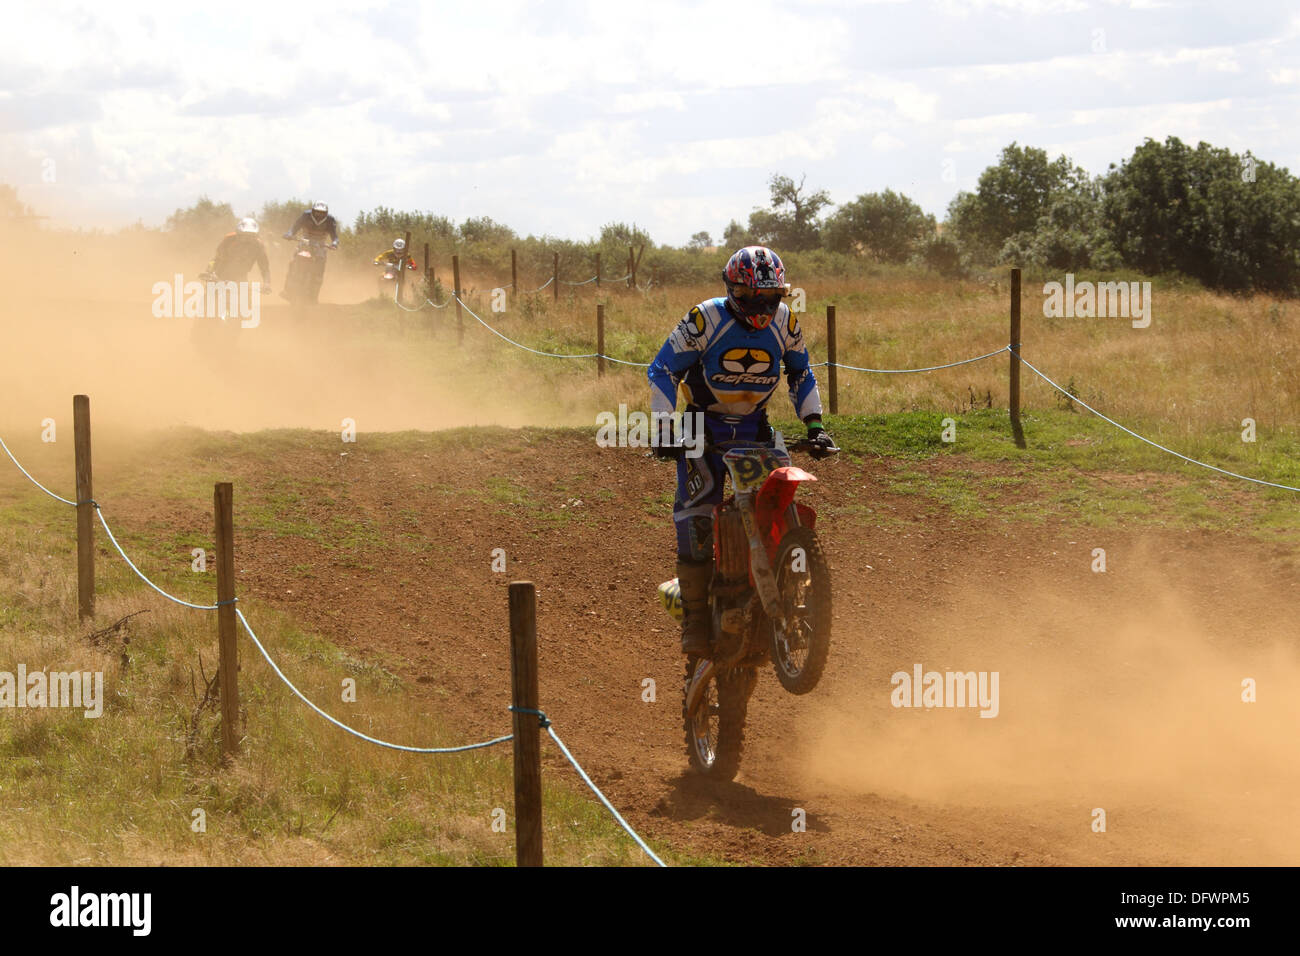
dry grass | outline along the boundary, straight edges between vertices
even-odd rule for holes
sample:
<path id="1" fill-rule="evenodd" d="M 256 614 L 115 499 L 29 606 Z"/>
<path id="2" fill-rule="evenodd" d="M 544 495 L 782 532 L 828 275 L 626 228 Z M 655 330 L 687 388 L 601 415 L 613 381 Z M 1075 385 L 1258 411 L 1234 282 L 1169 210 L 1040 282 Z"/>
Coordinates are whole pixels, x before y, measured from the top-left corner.
<path id="1" fill-rule="evenodd" d="M 1061 384 L 1118 420 L 1157 426 L 1164 437 L 1236 435 L 1244 417 L 1255 418 L 1260 431 L 1293 427 L 1300 419 L 1300 307 L 1266 297 L 1232 298 L 1173 283 L 1155 282 L 1151 327 L 1135 330 L 1126 319 L 1044 318 L 1040 283 L 1026 281 L 1023 293 L 1023 356 Z M 815 363 L 826 360 L 825 306 L 837 306 L 839 363 L 876 368 L 910 368 L 941 364 L 993 351 L 1008 341 L 1009 290 L 1004 280 L 999 286 L 898 274 L 848 282 L 820 281 L 807 284 L 807 310 L 801 318 Z M 649 290 L 563 293 L 557 304 L 545 293 L 523 298 L 505 313 L 493 314 L 484 295 L 479 313 L 499 331 L 534 348 L 558 352 L 591 352 L 595 345 L 595 302 L 606 301 L 606 353 L 631 360 L 649 361 L 673 325 L 692 304 L 719 292 L 713 285 Z M 593 408 L 646 407 L 648 396 L 643 370 L 617 366 L 597 381 L 593 360 L 561 360 L 532 356 L 510 347 L 466 317 L 466 362 L 472 367 L 507 369 L 516 387 L 534 389 L 544 405 L 558 399 L 566 424 L 587 424 Z M 1000 357 L 953 369 L 910 375 L 887 375 L 841 370 L 838 384 L 841 413 L 872 414 L 919 409 L 957 411 L 990 399 L 995 407 L 1007 407 L 1007 359 Z M 1026 369 L 1022 398 L 1026 409 L 1056 407 L 1058 394 Z"/>
<path id="2" fill-rule="evenodd" d="M 509 865 L 514 859 L 513 794 L 509 745 L 467 754 L 435 756 L 403 754 L 368 745 L 329 726 L 290 695 L 245 641 L 240 687 L 247 731 L 240 758 L 230 767 L 221 766 L 216 710 L 194 715 L 202 690 L 198 659 L 211 677 L 217 659 L 212 616 L 166 603 L 142 588 L 122 565 L 103 554 L 96 625 L 102 627 L 145 607 L 120 634 L 93 645 L 77 622 L 71 541 L 51 529 L 67 523 L 63 506 L 32 498 L 15 472 L 0 479 L 4 500 L 27 499 L 6 509 L 9 520 L 21 509 L 32 522 L 5 520 L 0 532 L 0 669 L 103 671 L 104 716 L 88 720 L 79 709 L 0 709 L 0 865 L 350 865 L 453 864 Z M 360 730 L 398 742 L 437 746 L 464 743 L 445 728 L 429 701 L 415 696 L 383 668 L 354 659 L 273 614 L 249 607 L 260 636 L 303 692 Z M 548 863 L 638 865 L 647 861 L 590 797 L 554 773 L 547 784 L 545 812 Z M 338 704 L 341 676 L 356 678 L 358 703 Z M 493 831 L 493 810 L 506 810 L 507 832 Z M 206 831 L 192 828 L 196 809 L 206 813 Z"/>

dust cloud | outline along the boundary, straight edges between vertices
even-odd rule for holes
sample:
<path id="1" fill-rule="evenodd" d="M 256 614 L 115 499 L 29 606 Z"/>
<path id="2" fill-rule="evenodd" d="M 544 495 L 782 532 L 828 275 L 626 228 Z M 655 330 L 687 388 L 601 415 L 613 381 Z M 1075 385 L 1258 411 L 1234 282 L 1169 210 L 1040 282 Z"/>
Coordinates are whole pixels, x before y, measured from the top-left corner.
<path id="1" fill-rule="evenodd" d="M 154 315 L 154 283 L 196 279 L 212 254 L 211 246 L 183 245 L 155 233 L 83 234 L 0 231 L 5 293 L 0 373 L 5 399 L 0 412 L 0 427 L 35 435 L 41 418 L 67 413 L 74 392 L 91 395 L 95 424 L 145 430 L 180 425 L 235 431 L 293 427 L 338 430 L 343 418 L 352 418 L 359 430 L 385 431 L 496 424 L 510 427 L 555 423 L 555 409 L 481 365 L 472 369 L 459 361 L 447 311 L 404 313 L 363 304 L 377 293 L 374 274 L 331 259 L 321 295 L 322 308 L 299 320 L 279 295 L 287 267 L 287 248 L 271 247 L 272 295 L 262 297 L 259 326 L 227 332 L 214 320 Z"/>
<path id="2" fill-rule="evenodd" d="M 1257 541 L 1227 555 L 1207 546 L 1171 553 L 1167 543 L 1138 540 L 1124 548 L 1122 566 L 1100 574 L 1024 576 L 1010 589 L 1006 577 L 958 583 L 917 608 L 909 630 L 924 637 L 900 652 L 897 643 L 870 667 L 870 679 L 852 688 L 840 684 L 810 712 L 810 722 L 823 730 L 803 761 L 808 777 L 831 786 L 996 811 L 1017 806 L 1019 823 L 1003 834 L 1009 845 L 1031 836 L 1026 820 L 1071 831 L 1066 839 L 1104 860 L 1110 847 L 1132 856 L 1180 864 L 1297 864 L 1300 860 L 1300 661 L 1294 624 L 1295 578 L 1289 565 L 1280 569 Z M 893 707 L 891 675 L 919 664 L 927 671 L 999 671 L 999 714 L 982 719 L 977 708 Z M 1097 807 L 1106 811 L 1106 834 L 1091 831 Z M 1243 702 L 1246 680 L 1255 682 L 1256 703 Z"/>

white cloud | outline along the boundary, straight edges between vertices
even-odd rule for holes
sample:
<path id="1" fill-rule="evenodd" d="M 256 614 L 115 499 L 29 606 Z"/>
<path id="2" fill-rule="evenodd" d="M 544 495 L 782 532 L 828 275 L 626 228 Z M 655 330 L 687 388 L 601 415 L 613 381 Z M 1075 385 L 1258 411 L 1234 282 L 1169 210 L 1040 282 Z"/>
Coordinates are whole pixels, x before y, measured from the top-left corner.
<path id="1" fill-rule="evenodd" d="M 1028 113 L 1008 113 L 962 119 L 957 121 L 953 126 L 958 133 L 984 133 L 996 131 L 1024 129 L 1035 123 L 1036 115 Z"/>
<path id="2" fill-rule="evenodd" d="M 619 93 L 614 98 L 613 111 L 617 113 L 627 113 L 646 112 L 661 109 L 668 109 L 680 112 L 686 108 L 684 98 L 677 92 L 652 90 L 638 93 Z"/>
<path id="3" fill-rule="evenodd" d="M 1230 48 L 1214 47 L 1197 49 L 1183 48 L 1172 55 L 1158 54 L 1151 57 L 1152 64 L 1161 67 L 1165 67 L 1192 63 L 1199 69 L 1223 72 L 1241 72 L 1241 66 L 1237 60 L 1235 51 Z"/>
<path id="4" fill-rule="evenodd" d="M 45 212 L 95 226 L 161 219 L 202 192 L 248 209 L 267 199 L 322 194 L 345 216 L 377 204 L 497 218 L 521 230 L 590 235 L 610 219 L 638 220 L 660 241 L 677 241 L 767 203 L 765 181 L 774 172 L 808 176 L 808 185 L 846 196 L 889 187 L 911 191 L 935 213 L 1011 140 L 1059 149 L 1095 171 L 1127 157 L 1144 136 L 1200 138 L 1299 166 L 1300 130 L 1293 121 L 1300 19 L 1283 2 L 1242 5 L 1208 3 L 1205 18 L 1140 0 L 929 0 L 919 3 L 752 0 L 740 13 L 730 0 L 667 0 L 653 8 L 573 0 L 543 6 L 520 0 L 485 0 L 469 5 L 319 2 L 306 29 L 299 8 L 231 3 L 222 14 L 127 0 L 106 8 L 65 3 L 13 6 L 0 39 L 0 175 Z M 1110 53 L 1090 53 L 1091 30 L 1102 25 Z M 56 158 L 60 181 L 43 185 L 40 163 Z M 959 181 L 941 177 L 943 161 L 960 153 Z"/>

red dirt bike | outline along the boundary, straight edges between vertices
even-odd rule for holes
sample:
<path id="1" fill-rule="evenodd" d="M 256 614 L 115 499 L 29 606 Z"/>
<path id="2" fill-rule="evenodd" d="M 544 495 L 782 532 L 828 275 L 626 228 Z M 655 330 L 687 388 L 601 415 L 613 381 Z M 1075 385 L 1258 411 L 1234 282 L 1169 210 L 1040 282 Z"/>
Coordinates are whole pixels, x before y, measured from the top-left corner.
<path id="1" fill-rule="evenodd" d="M 809 451 L 811 445 L 804 439 L 786 448 L 779 431 L 770 443 L 732 441 L 705 448 L 720 455 L 731 477 L 733 493 L 714 508 L 714 572 L 710 589 L 711 647 L 709 657 L 687 659 L 683 709 L 685 741 L 691 767 L 711 779 L 733 780 L 740 762 L 747 705 L 758 679 L 758 667 L 770 658 L 782 687 L 793 694 L 807 694 L 817 685 L 828 657 L 831 633 L 831 584 L 828 563 L 814 530 L 817 515 L 811 507 L 794 501 L 800 483 L 817 479 L 791 462 L 789 451 Z M 667 611 L 680 622 L 683 612 L 677 578 L 661 584 L 658 592 Z"/>

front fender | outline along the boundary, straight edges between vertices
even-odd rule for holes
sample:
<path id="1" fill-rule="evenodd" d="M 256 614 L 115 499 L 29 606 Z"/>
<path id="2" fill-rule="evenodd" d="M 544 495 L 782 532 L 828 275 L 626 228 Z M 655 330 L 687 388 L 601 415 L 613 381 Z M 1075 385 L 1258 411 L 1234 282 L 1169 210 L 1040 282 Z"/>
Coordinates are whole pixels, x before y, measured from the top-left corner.
<path id="1" fill-rule="evenodd" d="M 775 557 L 775 549 L 786 529 L 786 515 L 801 483 L 817 480 L 815 476 L 795 466 L 786 466 L 772 470 L 755 497 L 755 519 L 771 560 Z M 811 526 L 815 521 L 815 515 L 810 507 L 798 506 L 800 520 Z M 805 520 L 806 514 L 811 516 L 812 520 Z"/>

